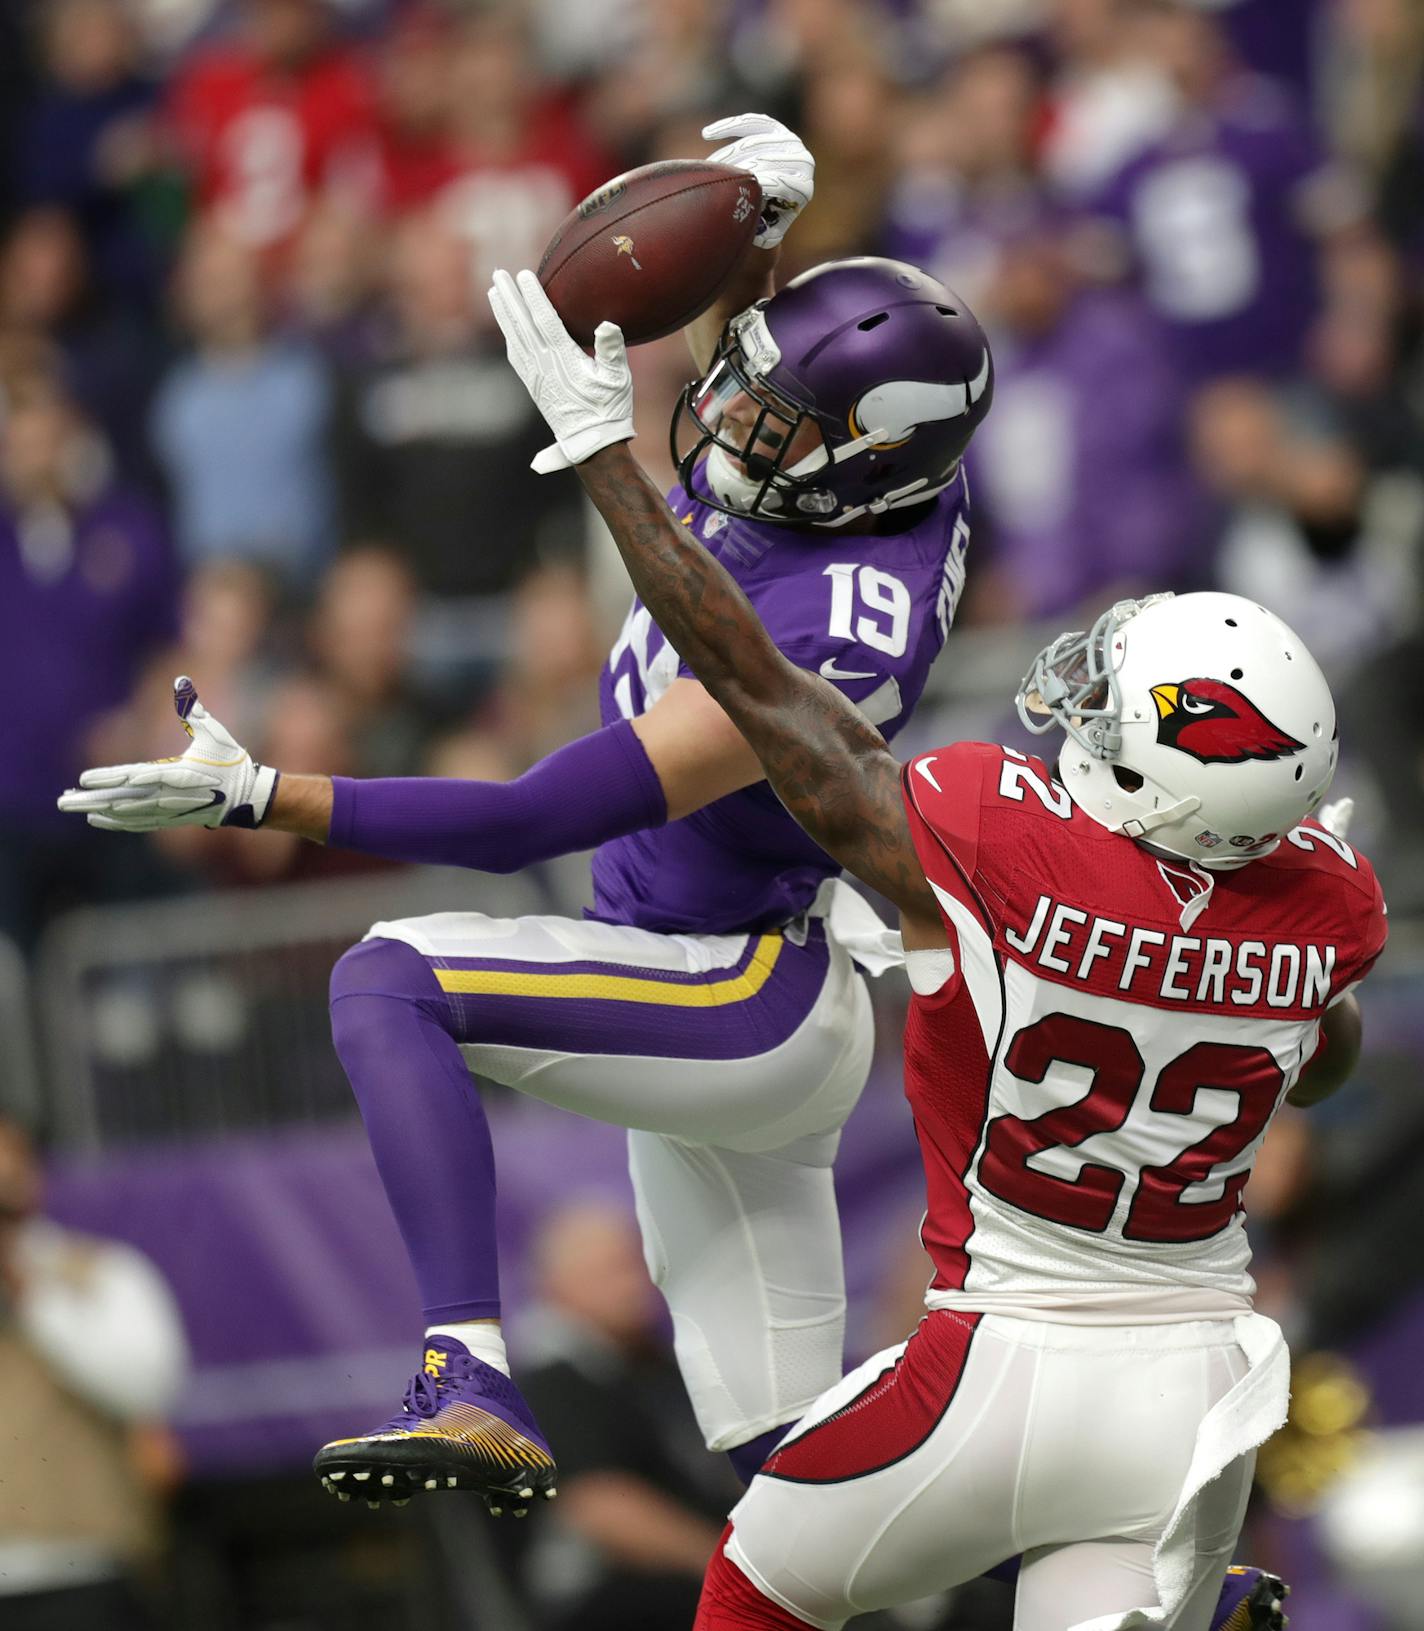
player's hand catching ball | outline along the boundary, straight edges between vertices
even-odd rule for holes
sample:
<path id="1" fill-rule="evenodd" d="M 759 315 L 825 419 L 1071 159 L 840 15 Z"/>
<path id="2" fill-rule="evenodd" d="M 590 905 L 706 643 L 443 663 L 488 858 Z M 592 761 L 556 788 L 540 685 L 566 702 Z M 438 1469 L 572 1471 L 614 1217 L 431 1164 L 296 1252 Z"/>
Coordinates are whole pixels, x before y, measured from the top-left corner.
<path id="1" fill-rule="evenodd" d="M 569 334 L 533 271 L 523 270 L 515 276 L 498 269 L 487 297 L 506 342 L 508 357 L 555 436 L 556 444 L 541 451 L 531 463 L 540 474 L 580 463 L 604 447 L 634 437 L 631 376 L 621 330 L 614 323 L 602 322 L 594 332 L 594 351 L 591 357 Z"/>
<path id="2" fill-rule="evenodd" d="M 724 164 L 750 172 L 759 184 L 763 198 L 760 229 L 752 241 L 755 246 L 764 249 L 778 246 L 795 220 L 813 197 L 815 161 L 810 151 L 791 129 L 766 114 L 750 113 L 720 120 L 702 129 L 703 139 L 726 143 L 709 156 L 709 162 Z"/>
<path id="3" fill-rule="evenodd" d="M 268 812 L 279 772 L 256 763 L 221 724 L 205 711 L 192 680 L 182 675 L 174 683 L 174 703 L 180 722 L 193 741 L 182 757 L 86 770 L 80 777 L 80 788 L 67 790 L 57 801 L 60 810 L 85 814 L 90 825 L 107 830 L 133 832 L 188 825 L 258 828 Z"/>

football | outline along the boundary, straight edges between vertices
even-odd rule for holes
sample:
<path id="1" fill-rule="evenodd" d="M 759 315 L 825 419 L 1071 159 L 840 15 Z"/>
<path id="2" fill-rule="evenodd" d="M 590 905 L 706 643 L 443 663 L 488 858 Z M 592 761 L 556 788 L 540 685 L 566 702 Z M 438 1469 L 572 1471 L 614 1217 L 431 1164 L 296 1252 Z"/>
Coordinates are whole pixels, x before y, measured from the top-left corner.
<path id="1" fill-rule="evenodd" d="M 595 190 L 570 213 L 551 239 L 537 271 L 540 281 L 571 334 L 583 345 L 591 345 L 595 327 L 604 320 L 618 323 L 629 345 L 660 338 L 692 321 L 711 304 L 758 230 L 761 190 L 750 173 L 724 165 L 695 161 L 665 161 L 630 170 Z"/>

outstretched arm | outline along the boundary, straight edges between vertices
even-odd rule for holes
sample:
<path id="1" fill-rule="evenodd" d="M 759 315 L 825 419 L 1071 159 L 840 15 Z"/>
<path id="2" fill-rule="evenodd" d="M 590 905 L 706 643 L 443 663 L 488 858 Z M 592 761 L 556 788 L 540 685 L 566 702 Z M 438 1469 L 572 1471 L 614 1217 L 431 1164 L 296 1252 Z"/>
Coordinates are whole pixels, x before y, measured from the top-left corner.
<path id="1" fill-rule="evenodd" d="M 703 128 L 704 139 L 723 143 L 709 156 L 710 162 L 725 164 L 751 172 L 763 192 L 759 226 L 751 246 L 709 309 L 683 330 L 700 374 L 707 372 L 727 321 L 774 292 L 773 277 L 782 239 L 814 194 L 814 157 L 792 130 L 765 114 L 751 113 L 720 120 Z"/>
<path id="2" fill-rule="evenodd" d="M 177 825 L 267 827 L 339 847 L 402 861 L 510 872 L 676 818 L 761 779 L 760 766 L 733 724 L 695 680 L 678 679 L 653 707 L 633 722 L 619 721 L 556 750 L 514 781 L 493 782 L 432 778 L 361 779 L 282 773 L 260 765 L 203 706 L 190 679 L 179 678 L 174 704 L 193 741 L 183 757 L 89 770 L 59 801 L 61 809 L 86 815 L 92 824 L 107 830 L 137 832 Z"/>
<path id="3" fill-rule="evenodd" d="M 727 323 L 760 300 L 770 298 L 774 292 L 774 275 L 779 249 L 766 250 L 750 247 L 714 303 L 682 331 L 700 376 L 708 372 Z"/>
<path id="4" fill-rule="evenodd" d="M 602 449 L 577 466 L 581 479 L 612 533 L 638 593 L 668 639 L 741 732 L 788 812 L 836 859 L 912 917 L 938 924 L 937 906 L 915 852 L 902 799 L 899 763 L 879 733 L 834 685 L 793 665 L 775 646 L 746 597 L 725 569 L 674 517 L 625 442 Z"/>

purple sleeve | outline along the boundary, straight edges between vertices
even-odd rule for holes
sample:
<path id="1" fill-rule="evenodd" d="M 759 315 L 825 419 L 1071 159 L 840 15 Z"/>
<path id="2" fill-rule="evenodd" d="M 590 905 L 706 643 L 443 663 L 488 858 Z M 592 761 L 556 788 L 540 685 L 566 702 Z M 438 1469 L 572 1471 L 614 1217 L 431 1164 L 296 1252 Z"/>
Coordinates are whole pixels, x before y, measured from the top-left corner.
<path id="1" fill-rule="evenodd" d="M 556 856 L 594 847 L 610 839 L 666 822 L 666 800 L 656 773 L 630 722 L 620 721 L 555 751 L 513 782 L 499 783 L 432 778 L 372 779 L 334 778 L 330 844 L 406 862 L 460 866 L 505 874 Z"/>

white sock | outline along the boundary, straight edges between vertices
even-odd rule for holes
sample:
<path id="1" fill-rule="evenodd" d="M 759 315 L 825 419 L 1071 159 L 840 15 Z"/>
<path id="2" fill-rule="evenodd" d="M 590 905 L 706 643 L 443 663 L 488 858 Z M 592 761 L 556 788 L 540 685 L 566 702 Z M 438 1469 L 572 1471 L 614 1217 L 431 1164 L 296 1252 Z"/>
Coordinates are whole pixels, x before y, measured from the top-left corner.
<path id="1" fill-rule="evenodd" d="M 498 1321 L 479 1320 L 456 1322 L 427 1327 L 425 1337 L 442 1336 L 453 1338 L 463 1343 L 471 1355 L 499 1371 L 508 1378 L 510 1372 L 501 1325 Z"/>

